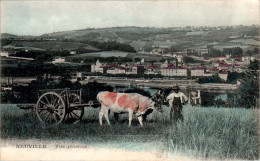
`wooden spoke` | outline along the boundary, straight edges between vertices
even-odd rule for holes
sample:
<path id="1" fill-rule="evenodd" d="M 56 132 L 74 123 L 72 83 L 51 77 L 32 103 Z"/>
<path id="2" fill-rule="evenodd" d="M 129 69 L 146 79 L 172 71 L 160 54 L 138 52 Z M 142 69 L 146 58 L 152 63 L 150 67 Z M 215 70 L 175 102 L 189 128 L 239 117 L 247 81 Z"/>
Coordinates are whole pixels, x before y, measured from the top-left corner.
<path id="1" fill-rule="evenodd" d="M 40 99 L 40 103 L 41 103 L 46 106 L 49 106 L 41 100 Z"/>
<path id="2" fill-rule="evenodd" d="M 49 113 L 46 118 L 47 121 L 51 113 Z"/>
<path id="3" fill-rule="evenodd" d="M 56 114 L 53 113 L 53 117 L 56 123 L 57 121 L 58 123 L 57 117 L 56 119 Z"/>
<path id="4" fill-rule="evenodd" d="M 72 115 L 73 113 L 79 120 L 80 118 L 80 117 L 72 111 Z"/>
<path id="5" fill-rule="evenodd" d="M 48 104 L 50 104 L 50 103 L 47 97 L 45 95 L 44 97 Z"/>
<path id="6" fill-rule="evenodd" d="M 50 113 L 48 111 L 44 113 L 40 116 L 43 116 L 47 114 L 48 113 Z"/>
<path id="7" fill-rule="evenodd" d="M 53 112 L 61 118 L 62 116 L 57 112 L 55 111 Z"/>

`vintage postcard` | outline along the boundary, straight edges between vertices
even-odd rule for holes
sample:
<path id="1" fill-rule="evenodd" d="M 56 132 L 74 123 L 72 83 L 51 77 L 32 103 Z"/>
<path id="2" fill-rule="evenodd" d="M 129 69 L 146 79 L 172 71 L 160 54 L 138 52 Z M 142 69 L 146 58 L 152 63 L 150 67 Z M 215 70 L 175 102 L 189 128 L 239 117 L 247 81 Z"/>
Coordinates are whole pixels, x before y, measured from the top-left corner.
<path id="1" fill-rule="evenodd" d="M 110 1 L 74 0 L 1 0 L 1 43 L 0 58 L 1 62 L 0 147 L 0 160 L 117 160 L 135 161 L 144 160 L 164 161 L 169 160 L 259 160 L 260 146 L 259 115 L 259 91 L 260 31 L 259 0 L 137 0 L 133 1 L 121 0 Z"/>

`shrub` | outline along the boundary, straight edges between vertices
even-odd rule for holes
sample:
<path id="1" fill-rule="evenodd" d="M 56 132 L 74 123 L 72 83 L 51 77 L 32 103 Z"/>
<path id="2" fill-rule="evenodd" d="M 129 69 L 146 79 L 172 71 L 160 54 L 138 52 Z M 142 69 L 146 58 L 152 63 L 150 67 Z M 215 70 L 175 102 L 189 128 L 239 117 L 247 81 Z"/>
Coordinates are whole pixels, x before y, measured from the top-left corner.
<path id="1" fill-rule="evenodd" d="M 89 82 L 89 83 L 83 86 L 82 87 L 82 98 L 83 102 L 87 102 L 91 100 L 94 101 L 96 101 L 96 97 L 99 92 L 102 91 L 108 91 L 112 92 L 113 91 L 113 87 L 104 83 L 100 83 L 96 81 L 92 81 L 94 82 Z"/>
<path id="2" fill-rule="evenodd" d="M 150 92 L 144 90 L 139 88 L 131 88 L 133 89 L 128 89 L 123 92 L 126 93 L 136 93 L 140 94 L 144 96 L 151 97 L 151 96 Z"/>

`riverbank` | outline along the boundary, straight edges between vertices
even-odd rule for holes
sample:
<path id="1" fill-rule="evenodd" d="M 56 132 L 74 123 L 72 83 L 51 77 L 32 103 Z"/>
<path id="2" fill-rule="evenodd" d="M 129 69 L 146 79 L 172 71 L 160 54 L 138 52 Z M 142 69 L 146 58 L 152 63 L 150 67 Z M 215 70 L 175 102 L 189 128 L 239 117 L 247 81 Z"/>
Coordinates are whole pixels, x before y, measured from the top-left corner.
<path id="1" fill-rule="evenodd" d="M 108 78 L 93 78 L 95 79 L 90 79 L 82 81 L 80 82 L 83 84 L 87 84 L 85 83 L 96 81 L 102 83 L 106 83 L 113 86 L 113 85 L 132 86 L 136 87 L 141 86 L 145 86 L 153 88 L 171 88 L 173 85 L 178 84 L 178 87 L 179 85 L 181 89 L 202 90 L 200 91 L 211 92 L 224 93 L 234 91 L 239 87 L 235 84 L 222 84 L 218 83 L 206 84 L 199 84 L 194 80 L 185 80 L 165 79 L 157 79 L 159 80 L 153 79 L 149 80 L 145 79 L 128 79 Z"/>
<path id="2" fill-rule="evenodd" d="M 153 88 L 169 88 L 176 84 L 177 84 L 183 89 L 200 90 L 210 92 L 215 92 L 224 93 L 228 91 L 233 91 L 237 89 L 239 87 L 235 84 L 222 84 L 218 83 L 206 84 L 200 84 L 196 83 L 196 80 L 187 80 L 167 79 L 146 79 L 122 78 L 102 77 L 91 77 L 91 78 L 84 80 L 81 81 L 81 85 L 86 84 L 90 82 L 96 81 L 102 83 L 106 83 L 113 86 L 114 85 L 131 86 L 136 87 L 141 86 L 145 86 Z M 36 80 L 36 77 L 16 77 L 12 78 L 1 78 L 1 85 L 3 86 L 9 84 L 21 85 L 25 85 L 29 84 L 32 80 Z M 76 79 L 71 79 L 72 82 L 76 81 Z"/>

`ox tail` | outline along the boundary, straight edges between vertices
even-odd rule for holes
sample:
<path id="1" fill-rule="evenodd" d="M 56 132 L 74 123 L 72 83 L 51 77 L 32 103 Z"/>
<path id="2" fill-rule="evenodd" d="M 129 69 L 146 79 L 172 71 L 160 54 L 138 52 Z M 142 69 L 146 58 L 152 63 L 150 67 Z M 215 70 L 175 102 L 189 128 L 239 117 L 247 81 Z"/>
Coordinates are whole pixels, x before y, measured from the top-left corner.
<path id="1" fill-rule="evenodd" d="M 101 94 L 108 91 L 102 91 L 98 93 L 96 97 L 97 101 L 102 104 L 102 101 Z"/>
<path id="2" fill-rule="evenodd" d="M 102 102 L 100 98 L 100 92 L 99 92 L 96 97 L 97 100 L 100 104 L 99 108 L 98 106 L 98 111 L 102 110 L 101 109 L 101 102 Z"/>
<path id="3" fill-rule="evenodd" d="M 97 100 L 100 104 L 101 102 L 100 97 L 100 93 L 98 93 L 96 99 L 97 97 Z"/>

